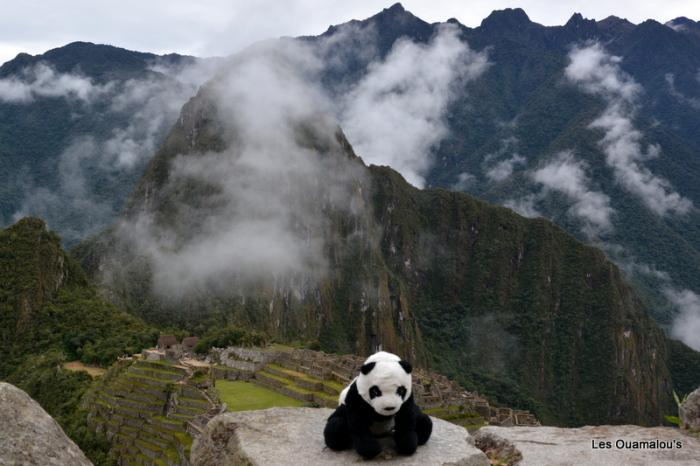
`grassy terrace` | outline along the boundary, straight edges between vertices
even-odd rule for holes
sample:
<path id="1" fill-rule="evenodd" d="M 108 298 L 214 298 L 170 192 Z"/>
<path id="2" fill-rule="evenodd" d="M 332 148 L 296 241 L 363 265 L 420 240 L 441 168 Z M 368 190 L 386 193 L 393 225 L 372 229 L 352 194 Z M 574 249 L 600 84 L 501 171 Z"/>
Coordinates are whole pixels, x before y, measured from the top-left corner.
<path id="1" fill-rule="evenodd" d="M 88 373 L 92 378 L 98 377 L 102 375 L 106 372 L 106 369 L 96 366 L 86 365 L 79 361 L 72 361 L 63 363 L 63 368 L 72 371 L 77 372 L 82 371 Z"/>
<path id="2" fill-rule="evenodd" d="M 431 408 L 423 410 L 423 412 L 431 416 L 439 418 L 467 428 L 471 432 L 477 430 L 481 427 L 488 424 L 486 420 L 477 413 L 468 411 L 461 410 L 459 406 L 445 406 L 441 407 Z"/>
<path id="3" fill-rule="evenodd" d="M 289 369 L 277 364 L 268 364 L 266 367 L 285 374 L 287 376 L 293 378 L 297 378 L 312 383 L 319 383 L 339 394 L 343 390 L 344 386 L 342 384 L 332 380 L 323 380 L 316 378 L 304 373 Z"/>
<path id="4" fill-rule="evenodd" d="M 272 390 L 252 383 L 241 381 L 237 381 L 217 380 L 215 385 L 221 400 L 227 404 L 229 411 L 240 411 L 266 409 L 273 407 L 298 407 L 303 406 L 306 404 L 296 399 L 278 393 Z"/>

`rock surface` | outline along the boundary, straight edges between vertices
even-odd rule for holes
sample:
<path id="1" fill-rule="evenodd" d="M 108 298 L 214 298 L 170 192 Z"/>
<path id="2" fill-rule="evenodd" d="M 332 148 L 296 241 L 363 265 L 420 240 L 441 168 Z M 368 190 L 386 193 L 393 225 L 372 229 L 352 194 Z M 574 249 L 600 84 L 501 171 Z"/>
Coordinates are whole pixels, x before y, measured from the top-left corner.
<path id="1" fill-rule="evenodd" d="M 227 413 L 217 416 L 209 422 L 203 433 L 195 442 L 192 448 L 191 461 L 194 466 L 223 466 L 227 465 L 276 466 L 295 464 L 307 466 L 330 466 L 363 463 L 362 458 L 353 451 L 335 452 L 325 446 L 322 433 L 326 420 L 333 410 L 316 408 L 272 408 L 267 410 Z M 489 462 L 484 454 L 473 446 L 473 440 L 465 429 L 445 421 L 433 418 L 434 428 L 432 438 L 411 457 L 397 456 L 390 446 L 392 440 L 386 439 L 385 450 L 373 463 L 390 465 L 441 466 L 487 466 Z"/>
<path id="2" fill-rule="evenodd" d="M 39 404 L 31 398 L 23 391 L 9 384 L 0 382 L 0 465 L 7 466 L 29 466 L 33 465 L 42 466 L 63 466 L 68 465 L 75 466 L 92 465 L 75 443 L 68 438 L 55 420 L 41 408 Z"/>
<path id="3" fill-rule="evenodd" d="M 681 421 L 681 427 L 689 430 L 692 432 L 700 432 L 700 387 L 690 393 L 679 408 L 679 417 Z"/>
<path id="4" fill-rule="evenodd" d="M 513 464 L 521 456 L 518 466 L 567 466 L 571 465 L 610 466 L 624 465 L 633 466 L 662 465 L 680 465 L 697 466 L 700 462 L 700 440 L 690 436 L 678 429 L 661 427 L 649 428 L 629 425 L 617 426 L 588 426 L 580 428 L 536 427 L 503 427 L 489 426 L 481 428 L 474 436 L 476 445 L 486 450 L 489 457 L 501 459 L 501 464 Z M 630 445 L 620 448 L 615 444 L 619 439 L 625 442 L 662 441 L 674 446 L 672 448 L 655 448 Z M 611 448 L 592 448 L 592 441 L 600 447 L 600 442 L 610 442 Z M 677 442 L 681 443 L 680 449 Z"/>

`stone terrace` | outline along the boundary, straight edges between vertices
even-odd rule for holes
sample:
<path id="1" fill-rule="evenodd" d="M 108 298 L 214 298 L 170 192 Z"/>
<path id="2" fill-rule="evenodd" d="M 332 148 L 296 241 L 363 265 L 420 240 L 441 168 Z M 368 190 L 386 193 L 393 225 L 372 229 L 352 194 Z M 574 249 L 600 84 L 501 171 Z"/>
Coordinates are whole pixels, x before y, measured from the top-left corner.
<path id="1" fill-rule="evenodd" d="M 192 373 L 189 368 L 161 361 L 123 360 L 115 364 L 103 377 L 94 394 L 90 403 L 89 425 L 94 429 L 105 433 L 112 444 L 112 448 L 118 455 L 120 465 L 188 465 L 189 451 L 193 437 L 199 433 L 208 420 L 220 411 L 215 401 L 203 391 L 188 383 Z"/>

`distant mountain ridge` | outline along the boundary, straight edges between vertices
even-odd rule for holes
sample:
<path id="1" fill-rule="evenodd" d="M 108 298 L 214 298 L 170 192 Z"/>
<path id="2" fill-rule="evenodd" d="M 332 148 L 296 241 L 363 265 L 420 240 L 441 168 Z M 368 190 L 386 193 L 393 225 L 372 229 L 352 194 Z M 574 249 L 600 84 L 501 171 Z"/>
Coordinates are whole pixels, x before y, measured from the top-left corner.
<path id="1" fill-rule="evenodd" d="M 190 70 L 202 68 L 200 59 L 175 54 L 161 55 L 131 51 L 107 45 L 75 42 L 39 55 L 20 54 L 0 68 L 0 223 L 8 224 L 30 214 L 41 216 L 71 245 L 104 227 L 119 211 L 128 192 L 176 116 L 180 106 L 194 93 L 199 82 L 207 77 L 198 77 Z"/>
<path id="2" fill-rule="evenodd" d="M 143 72 L 156 60 L 161 60 L 173 65 L 182 65 L 191 63 L 197 59 L 195 57 L 177 54 L 158 55 L 150 53 L 129 50 L 109 45 L 78 41 L 49 50 L 43 54 L 33 55 L 21 53 L 11 60 L 6 62 L 0 66 L 0 79 L 20 73 L 27 67 L 42 62 L 50 63 L 59 72 L 71 72 L 77 67 L 86 75 L 99 80 L 108 79 L 111 75 L 123 77 L 128 72 Z"/>

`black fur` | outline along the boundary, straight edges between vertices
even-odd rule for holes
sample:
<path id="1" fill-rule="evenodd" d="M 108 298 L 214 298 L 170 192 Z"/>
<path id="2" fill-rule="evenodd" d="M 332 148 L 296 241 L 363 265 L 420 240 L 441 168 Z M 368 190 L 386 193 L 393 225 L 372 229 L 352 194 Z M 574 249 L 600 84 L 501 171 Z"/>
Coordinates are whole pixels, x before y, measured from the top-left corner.
<path id="1" fill-rule="evenodd" d="M 369 362 L 371 363 L 364 364 L 361 368 L 360 370 L 362 374 L 367 375 L 375 367 L 376 363 L 374 362 Z"/>
<path id="2" fill-rule="evenodd" d="M 353 447 L 362 456 L 367 459 L 373 458 L 379 454 L 382 449 L 380 444 L 370 431 L 370 425 L 375 421 L 381 421 L 392 417 L 379 415 L 359 394 L 355 383 L 353 382 L 346 397 L 345 404 L 339 406 L 329 418 L 324 430 L 324 437 L 327 446 L 334 450 L 344 450 Z M 428 416 L 421 412 L 412 395 L 402 404 L 399 411 L 395 414 L 393 438 L 396 444 L 396 449 L 400 454 L 411 455 L 416 451 L 417 446 L 425 444 L 428 440 L 432 431 L 432 422 Z"/>
<path id="3" fill-rule="evenodd" d="M 399 363 L 408 375 L 409 374 L 412 372 L 412 366 L 409 362 L 402 360 L 398 362 Z"/>

